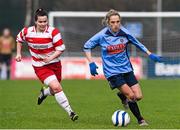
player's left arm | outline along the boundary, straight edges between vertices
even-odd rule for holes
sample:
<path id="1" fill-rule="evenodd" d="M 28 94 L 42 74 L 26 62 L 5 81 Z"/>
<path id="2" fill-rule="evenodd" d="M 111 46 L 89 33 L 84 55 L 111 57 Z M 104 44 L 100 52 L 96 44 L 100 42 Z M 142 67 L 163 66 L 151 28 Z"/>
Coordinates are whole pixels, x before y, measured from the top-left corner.
<path id="1" fill-rule="evenodd" d="M 132 35 L 128 34 L 127 35 L 128 39 L 130 40 L 133 45 L 134 45 L 149 56 L 150 59 L 156 62 L 162 62 L 162 57 L 155 54 L 150 51 L 140 42 L 134 37 Z"/>
<path id="2" fill-rule="evenodd" d="M 50 56 L 44 58 L 43 61 L 46 63 L 48 63 L 58 57 L 63 53 L 65 49 L 65 45 L 63 43 L 61 35 L 58 29 L 54 29 L 52 33 L 53 47 L 55 48 L 55 52 Z"/>
<path id="3" fill-rule="evenodd" d="M 63 52 L 63 51 L 56 50 L 52 55 L 44 58 L 43 61 L 46 63 L 48 63 L 54 59 L 60 56 Z"/>

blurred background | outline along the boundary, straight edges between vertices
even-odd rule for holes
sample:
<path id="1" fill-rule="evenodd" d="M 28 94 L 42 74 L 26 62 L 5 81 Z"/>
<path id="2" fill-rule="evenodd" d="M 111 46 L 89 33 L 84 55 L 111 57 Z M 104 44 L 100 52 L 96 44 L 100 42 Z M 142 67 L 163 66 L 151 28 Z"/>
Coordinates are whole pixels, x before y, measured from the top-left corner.
<path id="1" fill-rule="evenodd" d="M 176 78 L 180 77 L 180 25 L 179 27 L 180 17 L 179 13 L 180 9 L 180 0 L 106 0 L 0 0 L 0 27 L 1 35 L 4 28 L 9 28 L 12 33 L 12 36 L 15 38 L 19 31 L 25 26 L 30 26 L 34 24 L 34 20 L 33 16 L 36 9 L 40 7 L 45 8 L 48 12 L 52 12 L 56 11 L 56 14 L 62 13 L 67 10 L 69 13 L 82 11 L 86 13 L 94 11 L 94 15 L 87 17 L 73 15 L 75 16 L 51 16 L 53 21 L 50 23 L 54 26 L 60 29 L 63 39 L 67 49 L 66 50 L 62 57 L 63 67 L 63 79 L 70 79 L 78 78 L 83 79 L 88 79 L 92 78 L 89 73 L 88 65 L 83 55 L 83 44 L 92 36 L 103 28 L 101 22 L 102 16 L 98 16 L 98 13 L 102 12 L 106 12 L 112 8 L 117 10 L 121 13 L 126 12 L 136 12 L 137 15 L 131 16 L 125 15 L 122 19 L 122 24 L 139 40 L 151 51 L 164 57 L 164 63 L 154 63 L 148 60 L 147 56 L 133 46 L 129 45 L 129 54 L 131 57 L 132 63 L 134 67 L 137 78 Z M 30 57 L 26 44 L 23 50 L 23 54 L 25 57 L 24 62 L 18 64 L 12 59 L 10 63 L 10 67 L 8 67 L 2 63 L 1 66 L 1 79 L 8 79 L 8 75 L 7 70 L 10 70 L 10 79 L 30 79 L 35 78 L 35 76 L 30 63 Z M 93 52 L 96 61 L 100 67 L 99 70 L 100 75 L 96 78 L 104 79 L 101 64 L 101 59 L 99 59 L 101 49 L 97 48 Z M 161 12 L 165 13 L 165 16 L 149 16 L 148 12 Z M 142 13 L 143 11 L 148 16 L 138 17 L 138 13 Z M 15 53 L 15 48 L 13 48 L 13 53 L 13 57 Z M 170 13 L 176 15 L 174 16 L 167 15 Z M 26 68 L 23 68 L 25 64 Z"/>

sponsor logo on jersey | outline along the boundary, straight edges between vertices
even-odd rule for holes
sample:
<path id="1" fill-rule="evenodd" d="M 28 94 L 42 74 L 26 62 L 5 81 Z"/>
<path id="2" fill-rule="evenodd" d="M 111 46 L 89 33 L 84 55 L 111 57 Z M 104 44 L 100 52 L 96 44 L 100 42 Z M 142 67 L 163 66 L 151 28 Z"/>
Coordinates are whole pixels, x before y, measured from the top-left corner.
<path id="1" fill-rule="evenodd" d="M 115 54 L 123 52 L 125 49 L 125 44 L 116 44 L 118 45 L 113 45 L 107 46 L 107 50 L 108 54 Z"/>
<path id="2" fill-rule="evenodd" d="M 33 45 L 33 48 L 38 49 L 44 49 L 48 48 L 48 45 Z"/>

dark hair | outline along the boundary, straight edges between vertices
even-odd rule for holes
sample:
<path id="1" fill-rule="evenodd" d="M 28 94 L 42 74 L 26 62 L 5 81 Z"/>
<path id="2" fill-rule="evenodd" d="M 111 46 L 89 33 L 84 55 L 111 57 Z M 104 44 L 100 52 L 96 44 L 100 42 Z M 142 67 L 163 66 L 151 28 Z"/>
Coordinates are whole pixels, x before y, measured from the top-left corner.
<path id="1" fill-rule="evenodd" d="M 34 18 L 36 22 L 37 20 L 39 15 L 40 16 L 47 16 L 48 18 L 48 13 L 42 8 L 40 8 L 36 10 Z"/>

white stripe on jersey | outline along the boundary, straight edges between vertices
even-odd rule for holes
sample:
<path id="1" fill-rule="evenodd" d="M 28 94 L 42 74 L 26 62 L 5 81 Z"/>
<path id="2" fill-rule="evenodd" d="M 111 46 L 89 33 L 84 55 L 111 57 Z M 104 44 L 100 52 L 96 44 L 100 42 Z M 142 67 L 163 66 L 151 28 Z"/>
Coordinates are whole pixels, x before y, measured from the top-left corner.
<path id="1" fill-rule="evenodd" d="M 55 35 L 53 39 L 53 43 L 55 43 L 59 41 L 60 38 L 61 40 L 61 36 L 62 35 L 59 34 Z"/>
<path id="2" fill-rule="evenodd" d="M 60 61 L 60 58 L 57 58 L 48 63 L 42 62 L 44 61 L 34 61 L 32 58 L 32 65 L 36 67 L 41 67 L 45 65 L 52 64 L 50 63 L 55 63 Z"/>
<path id="3" fill-rule="evenodd" d="M 26 36 L 26 37 L 31 38 L 52 38 L 52 37 L 51 33 L 47 33 L 35 32 L 28 32 Z M 29 28 L 28 30 L 30 30 Z"/>
<path id="4" fill-rule="evenodd" d="M 61 46 L 57 46 L 56 49 L 56 50 L 63 51 L 65 50 L 65 45 L 63 43 Z"/>

